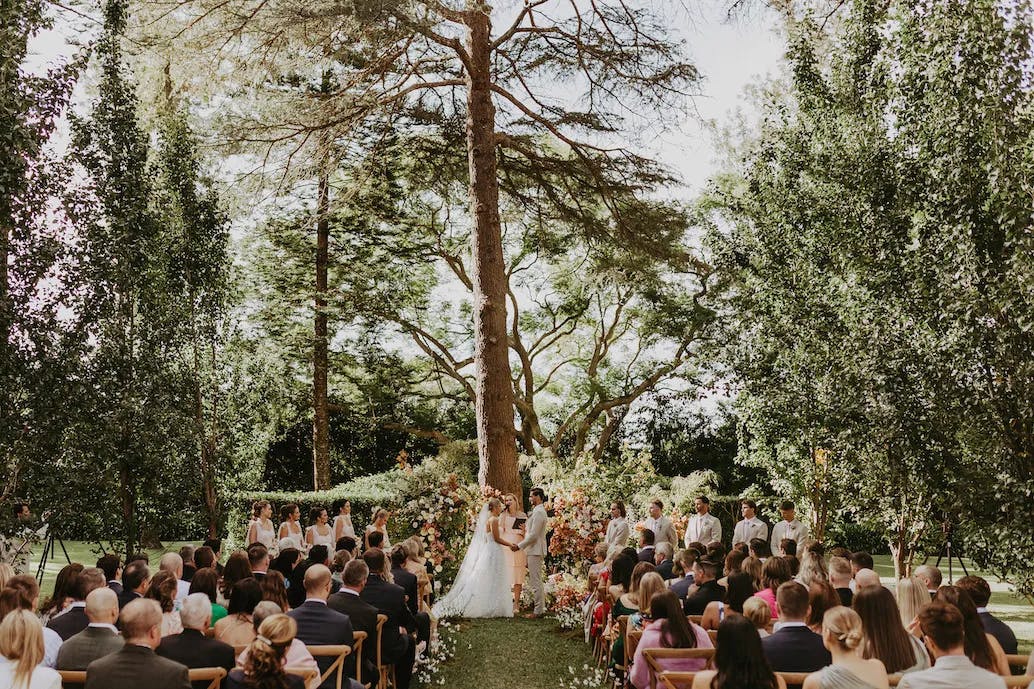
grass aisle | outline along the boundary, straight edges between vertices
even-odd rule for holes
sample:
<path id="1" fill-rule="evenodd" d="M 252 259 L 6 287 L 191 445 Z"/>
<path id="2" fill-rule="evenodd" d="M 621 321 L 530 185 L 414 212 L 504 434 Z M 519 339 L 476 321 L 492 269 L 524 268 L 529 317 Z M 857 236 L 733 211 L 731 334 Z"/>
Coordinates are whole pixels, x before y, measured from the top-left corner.
<path id="1" fill-rule="evenodd" d="M 452 689 L 555 689 L 562 685 L 571 687 L 575 676 L 568 670 L 573 667 L 578 677 L 585 677 L 590 673 L 582 670 L 584 664 L 592 665 L 591 650 L 584 642 L 579 632 L 563 633 L 556 629 L 556 620 L 531 620 L 518 618 L 465 620 L 454 625 L 456 644 L 455 656 L 442 665 L 442 671 L 435 679 L 435 684 Z"/>

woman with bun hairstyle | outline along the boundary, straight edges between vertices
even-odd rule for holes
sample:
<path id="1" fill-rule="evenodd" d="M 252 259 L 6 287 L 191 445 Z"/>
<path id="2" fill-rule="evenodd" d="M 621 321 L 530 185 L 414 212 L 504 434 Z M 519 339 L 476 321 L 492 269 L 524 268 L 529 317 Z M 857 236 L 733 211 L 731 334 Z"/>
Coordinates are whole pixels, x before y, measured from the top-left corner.
<path id="1" fill-rule="evenodd" d="M 278 534 L 281 543 L 278 549 L 283 550 L 286 545 L 292 546 L 301 551 L 307 551 L 304 541 L 304 533 L 302 528 L 299 523 L 301 514 L 298 506 L 294 503 L 289 503 L 281 507 L 280 513 L 282 521 L 279 527 Z M 286 544 L 282 543 L 285 539 L 289 539 L 292 543 Z"/>
<path id="2" fill-rule="evenodd" d="M 889 684 L 885 665 L 876 658 L 863 659 L 861 649 L 864 638 L 861 619 L 855 611 L 843 606 L 836 606 L 826 611 L 822 624 L 822 635 L 824 646 L 829 650 L 832 657 L 832 664 L 808 676 L 801 689 L 889 689 Z"/>
<path id="3" fill-rule="evenodd" d="M 230 671 L 225 682 L 226 689 L 305 689 L 304 680 L 299 676 L 287 674 L 284 669 L 284 659 L 297 633 L 297 623 L 286 614 L 276 614 L 267 618 L 262 622 L 254 639 L 247 648 L 247 653 L 243 668 L 236 668 Z"/>
<path id="4" fill-rule="evenodd" d="M 261 543 L 270 551 L 274 550 L 276 535 L 276 529 L 270 518 L 273 513 L 272 505 L 264 499 L 253 503 L 253 512 L 246 539 L 246 544 Z"/>

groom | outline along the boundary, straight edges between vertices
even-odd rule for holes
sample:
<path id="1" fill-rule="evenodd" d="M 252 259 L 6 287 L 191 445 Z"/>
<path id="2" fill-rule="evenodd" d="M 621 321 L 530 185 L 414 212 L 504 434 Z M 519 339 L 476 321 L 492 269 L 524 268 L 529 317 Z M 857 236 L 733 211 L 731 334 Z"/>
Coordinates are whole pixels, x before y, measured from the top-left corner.
<path id="1" fill-rule="evenodd" d="M 529 499 L 533 508 L 526 525 L 526 536 L 520 543 L 511 546 L 512 551 L 526 550 L 530 585 L 534 594 L 535 602 L 534 612 L 527 617 L 534 619 L 542 617 L 545 611 L 545 592 L 542 579 L 543 571 L 543 563 L 547 550 L 547 545 L 545 536 L 548 518 L 544 504 L 546 500 L 544 491 L 537 487 L 530 490 Z"/>

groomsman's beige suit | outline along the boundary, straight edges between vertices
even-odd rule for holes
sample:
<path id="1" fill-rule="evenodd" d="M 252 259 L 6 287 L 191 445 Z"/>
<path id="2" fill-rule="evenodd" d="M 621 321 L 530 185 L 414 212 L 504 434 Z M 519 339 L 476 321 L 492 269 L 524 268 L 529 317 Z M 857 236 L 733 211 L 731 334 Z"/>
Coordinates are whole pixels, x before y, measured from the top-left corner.
<path id="1" fill-rule="evenodd" d="M 534 615 L 543 615 L 545 611 L 545 592 L 543 584 L 543 576 L 544 558 L 547 552 L 546 534 L 548 518 L 547 512 L 539 496 L 533 493 L 530 500 L 535 506 L 527 519 L 525 537 L 517 546 L 520 550 L 526 551 L 529 576 L 529 584 L 534 594 L 535 604 Z"/>

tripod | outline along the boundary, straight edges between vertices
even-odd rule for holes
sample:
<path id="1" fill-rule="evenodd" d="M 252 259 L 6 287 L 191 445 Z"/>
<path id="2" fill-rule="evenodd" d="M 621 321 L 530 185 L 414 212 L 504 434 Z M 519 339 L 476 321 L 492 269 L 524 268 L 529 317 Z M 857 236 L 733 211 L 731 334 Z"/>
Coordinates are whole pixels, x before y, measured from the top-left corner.
<path id="1" fill-rule="evenodd" d="M 54 531 L 50 531 L 44 548 L 41 557 L 40 563 L 37 570 L 36 579 L 41 585 L 48 559 L 52 557 L 56 557 L 56 545 L 59 543 L 67 563 L 72 563 L 62 538 L 56 535 Z"/>
<path id="2" fill-rule="evenodd" d="M 940 567 L 942 558 L 946 557 L 948 562 L 948 584 L 953 586 L 953 558 L 957 560 L 965 575 L 968 576 L 968 571 L 962 557 L 953 552 L 953 543 L 954 527 L 950 521 L 946 521 L 942 526 L 942 531 L 944 535 L 944 541 L 937 558 L 936 567 Z"/>

